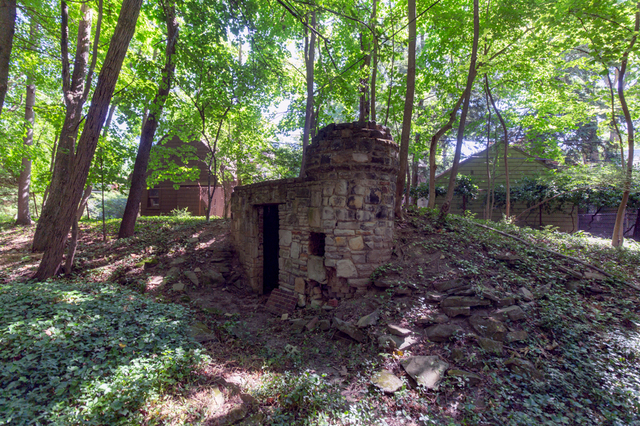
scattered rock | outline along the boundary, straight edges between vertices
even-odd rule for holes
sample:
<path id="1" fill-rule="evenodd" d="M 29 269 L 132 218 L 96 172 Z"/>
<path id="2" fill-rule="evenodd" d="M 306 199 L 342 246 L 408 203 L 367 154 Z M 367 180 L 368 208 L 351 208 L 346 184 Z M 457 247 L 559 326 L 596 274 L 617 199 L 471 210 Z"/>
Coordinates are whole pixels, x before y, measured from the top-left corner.
<path id="1" fill-rule="evenodd" d="M 463 332 L 462 328 L 456 325 L 446 324 L 439 324 L 426 329 L 425 332 L 430 341 L 435 342 L 445 342 L 455 335 Z"/>
<path id="2" fill-rule="evenodd" d="M 397 336 L 389 335 L 383 335 L 378 337 L 378 345 L 379 349 L 387 350 L 392 349 L 399 349 L 402 344 L 404 343 L 404 339 Z"/>
<path id="3" fill-rule="evenodd" d="M 465 283 L 462 279 L 455 279 L 453 280 L 447 281 L 434 284 L 434 288 L 439 292 L 447 292 L 458 289 L 469 288 L 469 285 Z"/>
<path id="4" fill-rule="evenodd" d="M 451 355 L 452 359 L 457 363 L 458 363 L 465 357 L 465 353 L 463 349 L 461 348 L 454 348 L 453 350 L 452 348 Z"/>
<path id="5" fill-rule="evenodd" d="M 396 325 L 390 324 L 386 325 L 388 326 L 389 331 L 391 334 L 403 337 L 410 335 L 412 332 L 412 330 Z"/>
<path id="6" fill-rule="evenodd" d="M 495 259 L 506 263 L 510 266 L 515 266 L 518 262 L 522 261 L 522 257 L 512 254 L 509 253 L 505 254 L 498 254 L 491 256 Z"/>
<path id="7" fill-rule="evenodd" d="M 164 280 L 164 277 L 162 276 L 150 276 L 148 282 L 148 286 L 152 287 L 156 287 L 162 285 Z"/>
<path id="8" fill-rule="evenodd" d="M 604 274 L 597 272 L 585 272 L 583 275 L 585 279 L 592 280 L 606 280 L 607 278 Z"/>
<path id="9" fill-rule="evenodd" d="M 210 286 L 217 287 L 224 285 L 226 281 L 221 273 L 213 269 L 209 269 L 204 275 L 203 279 L 205 283 Z"/>
<path id="10" fill-rule="evenodd" d="M 317 326 L 319 321 L 319 317 L 318 316 L 314 316 L 305 326 L 305 329 L 306 327 L 307 331 L 311 331 L 315 329 Z"/>
<path id="11" fill-rule="evenodd" d="M 298 294 L 298 303 L 297 303 L 299 307 L 305 307 L 306 305 L 306 298 L 304 294 Z"/>
<path id="12" fill-rule="evenodd" d="M 497 305 L 500 307 L 505 307 L 510 306 L 515 304 L 515 298 L 512 296 L 509 296 L 502 298 L 498 301 Z"/>
<path id="13" fill-rule="evenodd" d="M 360 318 L 357 323 L 357 327 L 362 328 L 369 326 L 374 325 L 378 322 L 380 315 L 380 311 L 376 310 L 371 313 L 367 315 Z"/>
<path id="14" fill-rule="evenodd" d="M 469 322 L 472 327 L 476 332 L 482 336 L 491 338 L 491 339 L 499 341 L 503 341 L 505 338 L 508 330 L 505 325 L 501 322 L 493 318 L 483 318 L 479 315 L 475 315 L 469 318 Z"/>
<path id="15" fill-rule="evenodd" d="M 504 362 L 506 366 L 514 373 L 522 376 L 526 376 L 531 377 L 537 380 L 543 380 L 543 374 L 535 368 L 533 364 L 529 361 L 519 358 L 511 358 Z"/>
<path id="16" fill-rule="evenodd" d="M 249 408 L 248 404 L 242 403 L 231 408 L 226 415 L 218 419 L 218 425 L 223 426 L 229 426 L 239 422 L 246 417 L 249 413 Z"/>
<path id="17" fill-rule="evenodd" d="M 427 317 L 416 320 L 415 324 L 419 326 L 426 326 L 434 324 L 440 324 L 447 323 L 450 319 L 447 315 L 443 314 L 437 314 L 439 315 Z"/>
<path id="18" fill-rule="evenodd" d="M 181 292 L 179 291 L 184 291 L 185 287 L 185 284 L 181 282 L 180 282 L 173 284 L 172 289 L 174 291 Z"/>
<path id="19" fill-rule="evenodd" d="M 465 307 L 484 306 L 491 305 L 491 301 L 488 299 L 482 299 L 475 297 L 454 296 L 450 296 L 443 300 L 441 304 L 442 307 Z"/>
<path id="20" fill-rule="evenodd" d="M 445 314 L 450 317 L 463 316 L 470 316 L 471 314 L 471 308 L 469 307 L 444 307 L 442 309 Z"/>
<path id="21" fill-rule="evenodd" d="M 522 330 L 517 330 L 515 331 L 508 332 L 505 339 L 508 343 L 519 341 L 524 341 L 528 339 L 528 334 L 526 331 Z"/>
<path id="22" fill-rule="evenodd" d="M 584 276 L 580 273 L 576 271 L 569 268 L 563 267 L 565 266 L 558 265 L 557 268 L 562 271 L 566 273 L 572 277 L 578 280 L 582 279 L 583 277 Z"/>
<path id="23" fill-rule="evenodd" d="M 551 284 L 548 284 L 537 287 L 534 294 L 536 298 L 542 298 L 546 296 L 550 293 L 551 289 Z"/>
<path id="24" fill-rule="evenodd" d="M 366 339 L 365 335 L 353 325 L 344 321 L 343 321 L 336 317 L 333 318 L 334 325 L 338 330 L 346 334 L 353 339 L 359 342 L 359 343 L 363 343 Z"/>
<path id="25" fill-rule="evenodd" d="M 191 271 L 186 271 L 185 273 L 184 271 L 185 278 L 186 277 L 196 286 L 200 285 L 199 284 L 199 280 L 196 274 L 197 273 L 195 273 Z"/>
<path id="26" fill-rule="evenodd" d="M 391 372 L 384 369 L 373 374 L 371 381 L 373 384 L 379 388 L 386 393 L 393 393 L 400 389 L 403 385 L 402 380 L 397 377 Z"/>
<path id="27" fill-rule="evenodd" d="M 436 356 L 414 356 L 401 361 L 401 365 L 405 370 L 419 385 L 424 386 L 428 389 L 435 389 L 442 378 L 445 372 L 448 368 L 449 364 L 441 360 Z"/>
<path id="28" fill-rule="evenodd" d="M 491 314 L 491 317 L 499 321 L 505 321 L 507 318 L 513 321 L 520 321 L 525 319 L 525 314 L 523 310 L 518 306 L 514 305 L 503 309 L 500 309 Z"/>
<path id="29" fill-rule="evenodd" d="M 303 319 L 295 319 L 291 320 L 291 330 L 292 334 L 297 334 L 303 332 L 304 329 L 308 321 L 309 320 Z"/>
<path id="30" fill-rule="evenodd" d="M 566 290 L 575 291 L 579 290 L 582 285 L 582 282 L 578 280 L 570 280 L 565 283 Z"/>
<path id="31" fill-rule="evenodd" d="M 426 297 L 428 301 L 435 302 L 439 303 L 447 296 L 442 294 L 436 293 L 428 293 L 427 292 Z"/>
<path id="32" fill-rule="evenodd" d="M 175 266 L 180 265 L 186 262 L 186 259 L 183 257 L 177 257 L 170 262 L 170 266 Z"/>
<path id="33" fill-rule="evenodd" d="M 199 239 L 198 237 L 194 237 L 192 238 L 187 238 L 187 243 L 196 243 L 200 240 Z"/>
<path id="34" fill-rule="evenodd" d="M 454 378 L 458 377 L 461 378 L 470 385 L 476 385 L 482 382 L 482 378 L 478 375 L 474 373 L 462 370 L 456 369 L 452 369 L 447 371 L 447 375 Z"/>
<path id="35" fill-rule="evenodd" d="M 522 287 L 519 289 L 521 294 L 527 301 L 531 301 L 535 300 L 533 293 L 526 288 L 524 287 Z"/>
<path id="36" fill-rule="evenodd" d="M 213 412 L 217 411 L 225 402 L 225 398 L 222 392 L 216 384 L 210 390 L 211 397 L 209 407 L 209 411 Z"/>
<path id="37" fill-rule="evenodd" d="M 329 320 L 320 320 L 318 323 L 318 328 L 322 331 L 326 331 L 330 329 L 331 324 Z"/>
<path id="38" fill-rule="evenodd" d="M 501 355 L 503 350 L 503 342 L 497 341 L 487 338 L 482 337 L 478 337 L 478 342 L 480 347 L 484 350 L 489 353 L 493 353 L 497 355 Z"/>

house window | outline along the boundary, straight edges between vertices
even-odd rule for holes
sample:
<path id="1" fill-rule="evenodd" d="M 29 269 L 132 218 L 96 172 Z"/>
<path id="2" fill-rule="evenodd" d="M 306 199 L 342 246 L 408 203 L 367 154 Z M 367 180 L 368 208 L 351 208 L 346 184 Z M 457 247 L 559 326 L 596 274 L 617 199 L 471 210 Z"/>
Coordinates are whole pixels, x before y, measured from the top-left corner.
<path id="1" fill-rule="evenodd" d="M 150 208 L 159 209 L 160 207 L 160 194 L 159 189 L 151 189 L 149 190 L 148 191 L 148 198 L 147 207 Z"/>

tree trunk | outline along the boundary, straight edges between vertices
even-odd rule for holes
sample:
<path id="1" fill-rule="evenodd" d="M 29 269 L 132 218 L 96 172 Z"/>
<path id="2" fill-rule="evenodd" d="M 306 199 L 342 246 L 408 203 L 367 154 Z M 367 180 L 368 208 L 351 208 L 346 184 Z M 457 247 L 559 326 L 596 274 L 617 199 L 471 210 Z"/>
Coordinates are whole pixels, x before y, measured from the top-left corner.
<path id="1" fill-rule="evenodd" d="M 79 140 L 76 154 L 73 158 L 74 164 L 68 184 L 59 189 L 53 187 L 45 209 L 50 210 L 46 217 L 53 219 L 52 236 L 47 242 L 42 260 L 34 277 L 39 280 L 44 280 L 56 274 L 61 264 L 64 248 L 70 228 L 75 218 L 77 209 L 88 174 L 104 121 L 106 117 L 121 67 L 136 26 L 142 0 L 123 0 L 120 13 L 96 86 L 83 130 Z"/>
<path id="2" fill-rule="evenodd" d="M 310 31 L 308 38 L 305 43 L 305 58 L 306 74 L 307 94 L 305 114 L 305 121 L 303 133 L 303 150 L 302 161 L 300 169 L 300 177 L 306 177 L 306 162 L 307 148 L 309 144 L 309 138 L 312 121 L 314 98 L 314 74 L 315 52 L 315 45 L 316 35 L 314 31 Z M 315 12 L 311 12 L 311 20 L 310 25 L 312 29 L 316 29 L 316 16 Z"/>
<path id="3" fill-rule="evenodd" d="M 414 153 L 411 170 L 412 171 L 411 176 L 411 188 L 417 188 L 418 184 L 418 176 L 419 158 Z M 419 144 L 421 134 L 416 132 L 415 141 L 417 147 Z M 414 196 L 411 200 L 412 205 L 417 205 L 418 196 Z"/>
<path id="4" fill-rule="evenodd" d="M 82 215 L 84 209 L 87 204 L 89 198 L 91 194 L 92 189 L 92 185 L 87 185 L 85 189 L 74 220 L 72 225 L 71 240 L 70 240 L 64 268 L 64 274 L 69 275 L 73 270 L 73 266 L 77 245 L 78 236 L 79 232 L 79 228 L 78 223 Z"/>
<path id="5" fill-rule="evenodd" d="M 395 215 L 397 219 L 403 220 L 402 207 L 402 199 L 408 163 L 408 152 L 409 144 L 415 87 L 415 74 L 416 64 L 415 60 L 416 44 L 416 5 L 415 0 L 408 0 L 409 39 L 408 54 L 407 86 L 403 119 L 399 158 L 399 170 L 396 183 L 395 204 Z"/>
<path id="6" fill-rule="evenodd" d="M 8 87 L 9 64 L 15 28 L 16 12 L 16 0 L 0 0 L 0 114 L 1 116 L 4 101 Z"/>
<path id="7" fill-rule="evenodd" d="M 506 124 L 499 110 L 498 110 L 489 87 L 487 75 L 485 73 L 485 84 L 488 96 L 492 106 L 495 111 L 498 118 L 500 122 L 503 131 L 504 147 L 503 157 L 505 174 L 505 181 L 506 201 L 505 214 L 508 219 L 510 216 L 510 180 L 508 162 L 508 149 L 509 145 L 508 138 L 508 134 Z"/>
<path id="8" fill-rule="evenodd" d="M 376 122 L 376 82 L 377 78 L 378 56 L 378 40 L 375 31 L 377 16 L 377 0 L 373 0 L 372 9 L 372 13 L 370 22 L 370 26 L 373 37 L 373 47 L 372 56 L 371 75 L 370 98 L 370 113 L 371 121 Z"/>
<path id="9" fill-rule="evenodd" d="M 624 237 L 624 221 L 626 210 L 626 206 L 629 198 L 631 187 L 633 170 L 634 150 L 634 124 L 625 97 L 625 76 L 629 54 L 632 50 L 637 38 L 638 32 L 640 29 L 640 1 L 637 6 L 638 10 L 635 15 L 634 35 L 627 49 L 623 55 L 619 72 L 617 91 L 622 110 L 624 115 L 627 128 L 627 143 L 628 147 L 627 164 L 622 198 L 621 203 L 617 212 L 612 238 L 612 246 L 617 247 L 622 246 Z"/>
<path id="10" fill-rule="evenodd" d="M 32 162 L 28 154 L 22 158 L 22 166 L 18 181 L 18 208 L 16 224 L 30 226 L 32 223 L 29 206 L 30 183 Z M 26 134 L 23 143 L 25 147 L 31 146 L 33 142 L 34 110 L 35 100 L 35 87 L 33 74 L 29 73 L 27 79 L 25 109 Z M 37 27 L 36 22 L 32 19 L 30 25 L 30 38 L 34 45 L 36 41 Z"/>
<path id="11" fill-rule="evenodd" d="M 175 12 L 175 5 L 172 1 L 165 8 L 165 16 L 168 34 L 165 57 L 165 65 L 162 72 L 162 80 L 152 104 L 150 112 L 142 130 L 139 147 L 133 171 L 131 185 L 125 209 L 119 230 L 118 238 L 125 238 L 133 236 L 143 191 L 146 186 L 146 174 L 153 141 L 163 109 L 171 87 L 171 81 L 175 67 L 173 60 L 178 34 L 178 22 Z"/>
<path id="12" fill-rule="evenodd" d="M 360 91 L 359 114 L 359 122 L 363 123 L 369 121 L 370 117 L 370 108 L 369 85 L 369 78 L 368 77 L 361 77 L 360 82 Z M 366 35 L 361 32 L 360 35 L 360 44 L 361 50 L 364 55 L 364 59 L 360 70 L 366 70 L 370 68 L 371 58 L 369 50 L 369 44 L 365 39 Z"/>
<path id="13" fill-rule="evenodd" d="M 491 198 L 492 182 L 492 178 L 490 164 L 490 143 L 491 121 L 491 109 L 489 103 L 487 88 L 487 80 L 485 77 L 485 99 L 487 106 L 487 111 L 488 115 L 487 120 L 487 140 L 485 154 L 486 152 L 486 165 L 487 187 L 487 191 L 485 209 L 484 220 L 491 220 L 492 216 L 492 211 L 491 209 L 492 205 Z"/>
<path id="14" fill-rule="evenodd" d="M 58 143 L 48 197 L 35 231 L 32 247 L 32 251 L 43 251 L 53 236 L 53 229 L 59 205 L 68 201 L 63 199 L 57 199 L 57 205 L 48 205 L 53 201 L 51 195 L 62 192 L 63 188 L 68 185 L 73 168 L 73 161 L 75 150 L 75 144 L 82 115 L 84 85 L 84 81 L 87 71 L 91 30 L 91 11 L 85 2 L 81 8 L 81 20 L 79 26 L 73 74 L 69 82 L 68 41 L 68 11 L 67 4 L 63 1 L 61 5 L 61 41 L 62 63 L 62 80 L 66 113 Z"/>
<path id="15" fill-rule="evenodd" d="M 428 208 L 435 208 L 435 202 L 436 196 L 435 191 L 436 159 L 437 143 L 444 134 L 451 129 L 455 121 L 458 109 L 459 109 L 465 97 L 465 93 L 463 93 L 454 106 L 449 116 L 449 121 L 433 135 L 430 142 L 429 159 L 429 187 Z"/>
<path id="16" fill-rule="evenodd" d="M 464 100 L 458 130 L 456 147 L 453 164 L 451 169 L 447 194 L 444 202 L 441 208 L 440 215 L 441 220 L 448 214 L 454 193 L 458 168 L 460 159 L 467 114 L 469 106 L 473 84 L 476 74 L 476 65 L 480 27 L 479 22 L 479 4 L 478 0 L 474 0 L 474 35 L 471 58 L 468 77 L 464 95 Z"/>

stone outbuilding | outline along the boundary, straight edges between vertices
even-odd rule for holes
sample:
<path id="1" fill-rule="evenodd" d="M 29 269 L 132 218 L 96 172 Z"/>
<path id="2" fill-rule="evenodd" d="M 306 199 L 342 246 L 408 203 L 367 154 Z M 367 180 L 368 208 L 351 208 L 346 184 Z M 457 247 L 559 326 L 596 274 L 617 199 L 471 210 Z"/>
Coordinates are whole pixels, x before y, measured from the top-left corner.
<path id="1" fill-rule="evenodd" d="M 349 298 L 366 290 L 371 273 L 379 266 L 389 261 L 393 244 L 395 191 L 398 168 L 398 146 L 393 141 L 388 129 L 375 123 L 356 123 L 330 124 L 320 130 L 308 148 L 306 158 L 306 177 L 263 182 L 251 185 L 235 187 L 231 199 L 232 239 L 253 291 L 266 294 L 278 289 L 275 293 L 282 296 L 282 303 L 311 303 L 322 304 L 324 300 Z"/>

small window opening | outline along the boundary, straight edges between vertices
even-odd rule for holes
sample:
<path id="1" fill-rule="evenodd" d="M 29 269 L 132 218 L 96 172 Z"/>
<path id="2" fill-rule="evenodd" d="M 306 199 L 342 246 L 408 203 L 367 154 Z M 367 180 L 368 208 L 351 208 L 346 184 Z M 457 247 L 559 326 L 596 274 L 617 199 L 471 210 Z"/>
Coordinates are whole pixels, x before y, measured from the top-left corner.
<path id="1" fill-rule="evenodd" d="M 325 242 L 326 234 L 322 233 L 311 232 L 309 239 L 309 254 L 317 256 L 325 256 Z"/>
<path id="2" fill-rule="evenodd" d="M 159 197 L 160 199 L 160 194 L 159 189 L 150 189 L 148 192 L 148 200 L 147 207 L 150 208 L 159 208 L 160 206 Z"/>

